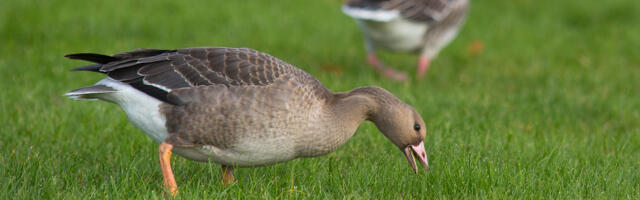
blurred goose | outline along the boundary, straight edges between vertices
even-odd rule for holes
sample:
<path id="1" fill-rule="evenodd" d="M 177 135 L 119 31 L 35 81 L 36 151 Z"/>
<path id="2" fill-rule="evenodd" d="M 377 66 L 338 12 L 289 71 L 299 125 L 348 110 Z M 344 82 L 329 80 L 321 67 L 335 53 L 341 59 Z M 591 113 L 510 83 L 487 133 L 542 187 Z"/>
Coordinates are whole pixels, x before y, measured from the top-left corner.
<path id="1" fill-rule="evenodd" d="M 178 188 L 170 164 L 171 151 L 191 160 L 222 164 L 222 178 L 225 185 L 234 181 L 232 173 L 233 167 L 250 167 L 267 165 L 304 157 L 320 156 L 334 151 L 348 140 L 364 120 L 371 120 L 384 135 L 404 153 L 413 170 L 417 173 L 416 160 L 426 169 L 428 165 L 424 144 L 426 130 L 424 121 L 415 110 L 384 89 L 370 86 L 357 88 L 348 92 L 333 93 L 311 75 L 270 55 L 246 48 L 189 48 L 176 50 L 160 50 L 146 49 L 117 54 L 112 56 L 88 53 L 72 54 L 67 58 L 89 61 L 97 64 L 80 67 L 73 70 L 101 72 L 107 76 L 94 85 L 67 92 L 66 96 L 77 99 L 98 99 L 114 103 L 120 106 L 134 125 L 160 144 L 159 155 L 165 188 L 175 196 Z"/>
<path id="2" fill-rule="evenodd" d="M 431 59 L 435 58 L 439 51 L 455 37 L 466 15 L 469 4 L 468 0 L 349 0 L 341 7 L 344 13 L 354 18 L 362 30 L 364 37 L 365 48 L 367 52 L 367 62 L 385 76 L 396 80 L 403 81 L 407 79 L 406 73 L 391 69 L 383 64 L 376 55 L 375 49 L 382 48 L 394 51 L 411 52 L 419 52 L 420 56 L 417 66 L 417 77 L 422 78 L 428 70 Z"/>

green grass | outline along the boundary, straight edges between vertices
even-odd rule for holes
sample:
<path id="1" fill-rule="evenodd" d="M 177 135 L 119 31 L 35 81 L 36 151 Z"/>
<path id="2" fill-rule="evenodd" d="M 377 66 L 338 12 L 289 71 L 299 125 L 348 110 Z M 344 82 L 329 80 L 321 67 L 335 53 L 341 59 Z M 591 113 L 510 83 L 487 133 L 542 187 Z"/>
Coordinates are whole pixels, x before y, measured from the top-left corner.
<path id="1" fill-rule="evenodd" d="M 442 51 L 425 80 L 397 83 L 383 79 L 365 65 L 360 32 L 353 21 L 341 13 L 339 0 L 295 1 L 138 1 L 4 0 L 0 2 L 0 182 L 0 199 L 163 199 L 162 179 L 157 158 L 157 144 L 131 125 L 118 107 L 104 102 L 73 101 L 60 96 L 66 91 L 94 83 L 102 77 L 98 74 L 67 72 L 70 68 L 85 64 L 63 58 L 65 54 L 79 52 L 115 53 L 140 48 L 177 48 L 199 46 L 249 47 L 272 54 L 313 74 L 333 91 L 345 91 L 362 85 L 377 85 L 388 89 L 420 112 L 428 125 L 427 150 L 431 165 L 430 172 L 413 175 L 402 154 L 370 123 L 363 124 L 352 139 L 337 151 L 322 157 L 296 160 L 271 166 L 236 170 L 237 183 L 227 188 L 221 186 L 218 165 L 192 162 L 175 155 L 173 165 L 180 190 L 178 198 L 191 199 L 267 198 L 288 199 L 312 198 L 323 199 L 395 199 L 399 198 L 432 199 L 640 199 L 640 0 L 585 1 L 518 0 L 510 1 L 488 0 L 474 1 L 467 23 L 455 41 Z M 385 61 L 413 73 L 417 56 L 385 53 Z M 468 46 L 474 43 L 484 43 L 484 51 L 469 51 Z"/>

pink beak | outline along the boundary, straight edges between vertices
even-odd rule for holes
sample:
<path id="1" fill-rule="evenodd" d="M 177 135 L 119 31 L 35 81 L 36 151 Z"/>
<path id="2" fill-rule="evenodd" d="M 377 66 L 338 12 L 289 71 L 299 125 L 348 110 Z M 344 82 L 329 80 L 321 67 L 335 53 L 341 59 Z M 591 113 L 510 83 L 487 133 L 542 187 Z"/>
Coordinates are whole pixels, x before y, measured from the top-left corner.
<path id="1" fill-rule="evenodd" d="M 404 153 L 407 159 L 415 173 L 419 172 L 418 171 L 416 164 L 415 157 L 417 157 L 419 162 L 426 171 L 429 167 L 427 157 L 424 146 L 424 142 L 422 140 L 419 144 L 415 145 L 410 145 L 404 148 Z"/>

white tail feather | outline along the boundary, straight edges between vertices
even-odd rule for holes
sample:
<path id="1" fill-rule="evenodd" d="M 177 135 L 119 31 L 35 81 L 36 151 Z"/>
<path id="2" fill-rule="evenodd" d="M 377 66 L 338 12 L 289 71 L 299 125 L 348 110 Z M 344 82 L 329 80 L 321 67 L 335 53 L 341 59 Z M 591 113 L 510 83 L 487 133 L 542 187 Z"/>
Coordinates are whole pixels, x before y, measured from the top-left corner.
<path id="1" fill-rule="evenodd" d="M 101 85 L 92 85 L 94 86 L 90 86 L 70 91 L 63 95 L 73 99 L 86 100 L 94 100 L 99 99 L 99 95 L 101 94 L 117 92 L 117 90 L 107 86 Z"/>

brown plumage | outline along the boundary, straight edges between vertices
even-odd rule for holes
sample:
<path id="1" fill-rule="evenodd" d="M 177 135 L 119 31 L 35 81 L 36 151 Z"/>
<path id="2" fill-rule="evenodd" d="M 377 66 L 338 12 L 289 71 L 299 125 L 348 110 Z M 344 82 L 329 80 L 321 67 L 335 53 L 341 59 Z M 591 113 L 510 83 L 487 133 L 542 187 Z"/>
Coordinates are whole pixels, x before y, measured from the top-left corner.
<path id="1" fill-rule="evenodd" d="M 411 155 L 415 155 L 423 166 L 428 166 L 423 145 L 426 132 L 424 122 L 417 112 L 384 89 L 377 87 L 361 87 L 345 93 L 333 93 L 311 75 L 287 63 L 269 55 L 250 49 L 220 48 L 190 48 L 175 50 L 140 50 L 108 56 L 96 54 L 71 54 L 69 58 L 85 60 L 99 63 L 75 69 L 105 73 L 108 77 L 95 85 L 71 91 L 65 95 L 80 99 L 100 99 L 118 104 L 127 114 L 134 125 L 142 130 L 161 145 L 159 151 L 166 186 L 173 194 L 177 189 L 168 160 L 172 151 L 191 160 L 216 162 L 223 165 L 223 178 L 226 183 L 233 181 L 232 167 L 249 167 L 266 165 L 302 157 L 318 156 L 332 152 L 345 143 L 355 132 L 360 123 L 365 120 L 373 121 L 385 136 L 404 152 L 415 171 L 416 164 Z"/>

